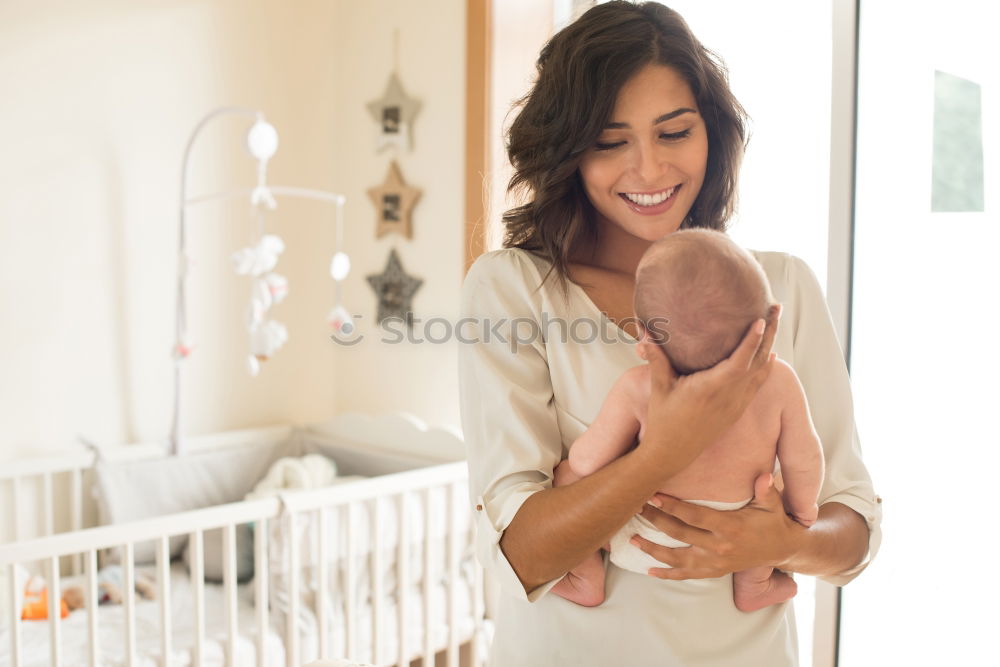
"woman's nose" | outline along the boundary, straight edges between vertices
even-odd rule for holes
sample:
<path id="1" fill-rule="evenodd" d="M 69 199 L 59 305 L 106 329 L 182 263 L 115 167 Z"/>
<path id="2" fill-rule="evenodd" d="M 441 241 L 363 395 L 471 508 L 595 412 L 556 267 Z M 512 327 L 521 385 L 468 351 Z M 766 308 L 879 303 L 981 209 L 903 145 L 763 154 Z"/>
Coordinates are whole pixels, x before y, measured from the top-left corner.
<path id="1" fill-rule="evenodd" d="M 661 175 L 667 169 L 666 160 L 666 156 L 661 154 L 653 145 L 638 145 L 635 154 L 635 159 L 634 168 L 642 182 L 651 185 L 656 185 L 660 179 Z"/>

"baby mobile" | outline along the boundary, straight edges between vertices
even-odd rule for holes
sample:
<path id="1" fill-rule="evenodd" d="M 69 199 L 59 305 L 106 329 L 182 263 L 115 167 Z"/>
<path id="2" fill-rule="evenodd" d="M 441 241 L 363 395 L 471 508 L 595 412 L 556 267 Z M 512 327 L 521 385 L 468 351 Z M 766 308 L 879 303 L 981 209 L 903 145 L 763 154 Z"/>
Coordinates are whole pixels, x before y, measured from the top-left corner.
<path id="1" fill-rule="evenodd" d="M 192 264 L 186 248 L 186 212 L 192 206 L 220 199 L 248 197 L 257 219 L 256 238 L 251 244 L 233 253 L 230 259 L 236 274 L 250 277 L 250 297 L 245 320 L 249 342 L 247 370 L 253 377 L 260 373 L 262 363 L 272 358 L 288 339 L 287 327 L 269 316 L 272 307 L 284 300 L 288 293 L 288 279 L 275 271 L 279 258 L 286 246 L 280 237 L 265 231 L 265 214 L 277 207 L 276 196 L 303 198 L 335 204 L 336 246 L 330 270 L 336 285 L 336 297 L 333 310 L 328 317 L 331 325 L 340 330 L 352 325 L 350 316 L 341 303 L 341 283 L 349 272 L 350 260 L 342 248 L 344 195 L 320 190 L 267 184 L 267 166 L 278 147 L 278 135 L 273 125 L 267 122 L 262 112 L 241 107 L 222 107 L 207 114 L 195 127 L 186 146 L 182 167 L 179 236 L 179 267 L 177 285 L 175 342 L 173 350 L 175 377 L 174 407 L 170 438 L 170 454 L 179 455 L 183 451 L 181 417 L 182 365 L 192 355 L 194 348 L 188 330 L 186 299 L 186 281 Z M 214 194 L 189 197 L 187 191 L 189 164 L 192 146 L 200 132 L 210 120 L 228 113 L 253 117 L 254 122 L 247 135 L 247 150 L 257 161 L 257 184 L 253 189 L 239 188 Z"/>
<path id="2" fill-rule="evenodd" d="M 421 102 L 407 95 L 398 76 L 398 29 L 394 35 L 393 51 L 394 65 L 382 97 L 367 104 L 367 108 L 378 127 L 376 152 L 391 147 L 398 151 L 413 150 L 412 127 L 414 119 L 421 107 Z M 405 183 L 400 166 L 396 160 L 391 160 L 384 181 L 366 191 L 376 211 L 376 239 L 395 232 L 406 239 L 413 239 L 412 210 L 422 194 L 420 190 Z M 380 324 L 389 317 L 403 319 L 409 327 L 412 323 L 411 299 L 423 281 L 405 273 L 395 248 L 391 248 L 385 267 L 381 274 L 371 274 L 366 277 L 377 298 L 377 320 Z"/>
<path id="3" fill-rule="evenodd" d="M 259 374 L 261 362 L 270 359 L 287 340 L 288 336 L 286 326 L 266 317 L 271 306 L 279 303 L 287 296 L 288 286 L 286 278 L 273 271 L 280 255 L 286 249 L 281 237 L 271 234 L 265 234 L 265 210 L 274 210 L 277 204 L 266 182 L 267 163 L 278 147 L 277 133 L 270 124 L 257 123 L 252 127 L 248 136 L 248 146 L 257 147 L 258 168 L 257 172 L 258 182 L 251 194 L 251 203 L 257 215 L 259 240 L 253 245 L 235 252 L 231 258 L 236 274 L 251 276 L 251 294 L 246 319 L 250 342 L 250 352 L 247 358 L 247 370 L 253 377 Z"/>

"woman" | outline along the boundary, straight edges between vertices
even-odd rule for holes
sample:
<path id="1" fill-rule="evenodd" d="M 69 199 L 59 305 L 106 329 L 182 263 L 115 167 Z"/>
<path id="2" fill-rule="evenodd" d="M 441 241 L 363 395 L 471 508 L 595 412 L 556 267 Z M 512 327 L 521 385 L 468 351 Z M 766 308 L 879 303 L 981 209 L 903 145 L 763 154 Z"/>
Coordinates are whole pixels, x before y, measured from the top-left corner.
<path id="1" fill-rule="evenodd" d="M 724 230 L 734 204 L 739 163 L 744 145 L 743 111 L 728 89 L 725 75 L 676 13 L 655 3 L 610 2 L 589 11 L 549 41 L 539 57 L 537 79 L 509 133 L 509 155 L 516 172 L 511 187 L 524 189 L 530 202 L 505 214 L 505 248 L 483 255 L 471 267 L 463 287 L 462 313 L 478 332 L 478 343 L 460 346 L 460 374 L 463 425 L 469 449 L 470 487 L 477 518 L 479 559 L 500 589 L 491 664 L 495 667 L 538 665 L 796 665 L 795 621 L 788 603 L 745 614 L 733 607 L 730 572 L 765 565 L 845 583 L 863 569 L 878 546 L 879 503 L 860 457 L 847 374 L 823 295 L 813 274 L 801 260 L 783 253 L 755 252 L 784 310 L 750 330 L 733 356 L 707 371 L 677 379 L 663 353 L 631 321 L 634 270 L 649 243 L 686 226 Z M 793 365 L 809 397 L 815 427 L 825 447 L 827 473 L 818 521 L 807 530 L 784 514 L 780 496 L 765 476 L 758 480 L 753 503 L 740 511 L 717 512 L 660 496 L 661 510 L 645 504 L 654 491 L 736 421 L 770 370 L 773 351 Z M 618 375 L 637 363 L 636 352 L 652 366 L 653 385 L 644 439 L 631 452 L 592 475 L 566 487 L 552 488 L 552 471 L 593 418 Z M 547 593 L 557 581 L 639 511 L 664 532 L 693 546 L 675 550 L 643 541 L 639 546 L 666 565 L 651 578 L 608 565 L 605 603 L 589 609 Z M 608 325 L 596 339 L 585 323 Z"/>

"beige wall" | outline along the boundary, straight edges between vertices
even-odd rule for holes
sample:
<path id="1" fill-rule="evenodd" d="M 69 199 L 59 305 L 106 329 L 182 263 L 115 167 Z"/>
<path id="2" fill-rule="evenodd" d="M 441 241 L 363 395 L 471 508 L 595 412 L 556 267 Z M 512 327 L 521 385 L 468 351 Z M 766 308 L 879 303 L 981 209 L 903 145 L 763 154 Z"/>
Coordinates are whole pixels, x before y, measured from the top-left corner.
<path id="1" fill-rule="evenodd" d="M 271 182 L 340 191 L 348 196 L 345 242 L 355 267 L 345 286 L 346 305 L 370 325 L 375 301 L 363 275 L 381 270 L 390 245 L 398 246 L 405 268 L 426 281 L 413 304 L 418 316 L 456 315 L 461 276 L 464 39 L 464 4 L 460 0 L 353 2 L 340 1 L 254 2 L 236 1 L 133 2 L 102 0 L 85 3 L 17 0 L 0 4 L 0 239 L 2 243 L 0 315 L 0 460 L 70 447 L 77 432 L 101 442 L 160 440 L 167 434 L 171 412 L 173 304 L 180 165 L 184 144 L 197 119 L 217 105 L 238 104 L 262 109 L 279 130 L 282 144 L 270 167 Z M 227 255 L 250 240 L 254 229 L 246 202 L 204 205 L 190 213 L 189 242 L 196 264 L 190 283 L 190 316 L 197 349 L 187 368 L 186 431 L 194 434 L 278 422 L 315 420 L 341 410 L 408 410 L 434 422 L 458 423 L 454 350 L 446 346 L 362 346 L 338 350 L 327 338 L 325 316 L 332 304 L 334 286 L 326 271 L 333 248 L 332 210 L 322 204 L 283 200 L 268 224 L 289 246 L 277 269 L 290 278 L 291 296 L 272 313 L 289 327 L 290 341 L 255 380 L 243 371 L 246 343 L 242 320 L 248 286 L 230 271 Z M 374 152 L 375 129 L 363 105 L 380 94 L 392 65 L 392 29 L 399 28 L 400 73 L 405 86 L 425 103 L 415 127 L 415 151 L 399 156 L 406 178 L 425 191 L 414 217 L 415 239 L 374 238 L 374 212 L 363 191 L 381 180 L 390 156 Z M 253 183 L 253 164 L 239 145 L 248 123 L 234 116 L 208 125 L 192 153 L 191 192 L 200 193 Z"/>
<path id="2" fill-rule="evenodd" d="M 334 122 L 338 129 L 337 178 L 348 197 L 347 214 L 352 223 L 345 240 L 353 249 L 353 270 L 346 282 L 346 307 L 362 316 L 361 327 L 368 337 L 355 347 L 336 350 L 337 404 L 344 411 L 366 410 L 375 405 L 391 410 L 407 410 L 430 422 L 458 425 L 457 382 L 457 351 L 454 344 L 391 345 L 380 342 L 381 335 L 372 330 L 376 309 L 372 291 L 365 280 L 365 274 L 382 271 L 391 247 L 396 247 L 405 270 L 425 281 L 413 300 L 414 316 L 424 319 L 438 317 L 456 320 L 463 269 L 465 54 L 465 3 L 461 0 L 410 1 L 400 0 L 372 0 L 343 3 L 336 35 L 345 57 L 339 60 L 337 73 L 346 97 L 355 101 L 338 106 Z M 414 239 L 407 240 L 395 235 L 374 239 L 374 210 L 364 191 L 383 180 L 392 154 L 388 149 L 376 155 L 371 122 L 363 103 L 381 96 L 393 64 L 393 31 L 399 29 L 399 75 L 407 93 L 420 99 L 423 106 L 414 125 L 414 150 L 397 155 L 405 180 L 424 191 L 413 217 Z M 442 331 L 435 326 L 432 336 Z"/>

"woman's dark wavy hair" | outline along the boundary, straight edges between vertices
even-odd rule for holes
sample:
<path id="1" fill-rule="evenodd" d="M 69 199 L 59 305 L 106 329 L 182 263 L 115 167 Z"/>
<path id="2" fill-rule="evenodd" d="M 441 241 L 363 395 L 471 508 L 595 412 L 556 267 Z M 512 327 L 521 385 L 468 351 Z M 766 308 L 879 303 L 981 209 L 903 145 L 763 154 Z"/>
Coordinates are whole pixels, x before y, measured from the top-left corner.
<path id="1" fill-rule="evenodd" d="M 697 41 L 680 14 L 656 2 L 615 1 L 595 6 L 550 39 L 537 60 L 537 80 L 529 93 L 515 104 L 522 108 L 507 132 L 507 153 L 515 171 L 507 189 L 531 198 L 530 202 L 504 212 L 504 246 L 526 249 L 542 255 L 553 264 L 543 281 L 554 271 L 565 289 L 569 258 L 579 242 L 596 240 L 597 227 L 593 210 L 580 179 L 578 167 L 584 153 L 594 145 L 611 116 L 619 90 L 626 81 L 648 64 L 666 64 L 687 81 L 706 125 L 708 137 L 708 157 L 704 183 L 681 228 L 703 227 L 724 231 L 736 205 L 738 172 L 746 144 L 745 112 L 728 87 L 728 72 L 720 59 Z"/>

